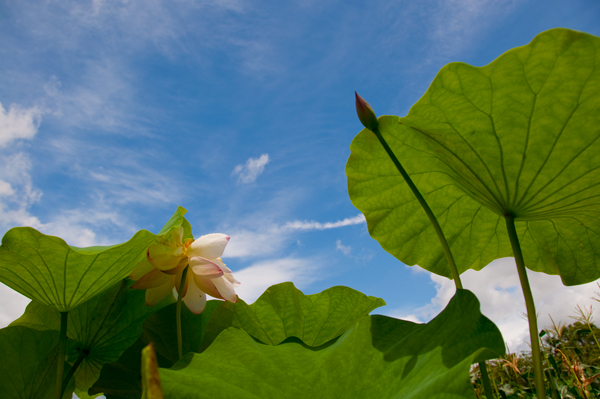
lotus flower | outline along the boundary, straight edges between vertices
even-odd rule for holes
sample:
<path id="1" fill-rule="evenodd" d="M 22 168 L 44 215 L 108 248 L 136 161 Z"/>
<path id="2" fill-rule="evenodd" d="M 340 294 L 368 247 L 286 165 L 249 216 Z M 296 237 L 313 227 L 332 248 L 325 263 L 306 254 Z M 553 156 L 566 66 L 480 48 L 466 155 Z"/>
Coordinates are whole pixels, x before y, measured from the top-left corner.
<path id="1" fill-rule="evenodd" d="M 185 267 L 189 265 L 183 290 L 179 295 L 182 295 L 182 300 L 193 313 L 198 314 L 202 312 L 206 303 L 206 294 L 233 302 L 238 301 L 234 290 L 239 284 L 233 276 L 231 271 L 223 262 L 221 258 L 230 237 L 224 234 L 210 234 L 202 236 L 196 240 L 190 239 L 183 241 L 183 226 L 159 240 L 148 248 L 146 259 L 139 263 L 129 276 L 133 280 L 137 280 L 132 289 L 146 289 L 145 301 L 148 306 L 156 305 L 174 289 L 179 290 L 180 284 Z"/>

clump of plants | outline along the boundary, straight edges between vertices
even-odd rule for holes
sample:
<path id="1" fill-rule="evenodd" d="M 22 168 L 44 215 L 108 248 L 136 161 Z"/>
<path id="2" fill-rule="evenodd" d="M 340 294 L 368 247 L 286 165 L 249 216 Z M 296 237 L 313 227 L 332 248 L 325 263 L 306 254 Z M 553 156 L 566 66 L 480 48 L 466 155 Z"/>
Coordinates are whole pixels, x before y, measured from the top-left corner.
<path id="1" fill-rule="evenodd" d="M 541 331 L 543 364 L 546 378 L 546 392 L 550 397 L 558 399 L 568 398 L 587 399 L 600 397 L 600 345 L 598 341 L 600 334 L 600 329 L 596 327 L 592 320 L 592 308 L 587 309 L 577 306 L 576 322 L 569 324 L 555 323 Z M 518 353 L 510 353 L 487 362 L 487 371 L 492 384 L 494 398 L 535 398 L 534 391 L 532 359 L 530 350 Z M 475 392 L 478 398 L 488 398 L 483 385 L 481 371 L 478 365 L 471 370 L 471 376 Z"/>

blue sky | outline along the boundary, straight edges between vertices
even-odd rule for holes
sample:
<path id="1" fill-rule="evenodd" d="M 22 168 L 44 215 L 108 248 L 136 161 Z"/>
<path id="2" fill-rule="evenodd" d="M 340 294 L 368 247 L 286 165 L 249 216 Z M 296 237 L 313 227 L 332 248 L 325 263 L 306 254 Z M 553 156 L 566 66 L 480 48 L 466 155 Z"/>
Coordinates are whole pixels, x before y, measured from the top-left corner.
<path id="1" fill-rule="evenodd" d="M 453 293 L 452 282 L 398 262 L 369 237 L 364 221 L 348 197 L 344 170 L 351 140 L 362 129 L 354 109 L 354 89 L 367 99 L 378 114 L 404 115 L 425 91 L 442 65 L 455 61 L 483 66 L 510 48 L 527 44 L 537 33 L 559 26 L 600 35 L 600 1 L 554 0 L 349 1 L 315 0 L 282 1 L 226 0 L 35 1 L 21 2 L 6 0 L 0 3 L 0 234 L 15 226 L 28 225 L 78 246 L 124 242 L 140 229 L 157 232 L 179 205 L 185 207 L 196 236 L 216 232 L 232 236 L 224 259 L 240 282 L 239 296 L 251 303 L 268 285 L 290 280 L 308 294 L 342 284 L 387 300 L 380 313 L 424 321 L 436 314 Z M 465 273 L 465 288 L 473 288 L 482 301 L 484 312 L 500 326 L 514 349 L 526 335 L 526 323 L 519 314 L 524 310 L 514 268 L 506 258 L 478 273 Z M 565 289 L 556 277 L 532 276 L 532 284 L 544 326 L 549 312 L 568 323 L 575 304 L 587 305 L 596 285 Z M 19 316 L 27 301 L 0 285 L 0 327 Z"/>

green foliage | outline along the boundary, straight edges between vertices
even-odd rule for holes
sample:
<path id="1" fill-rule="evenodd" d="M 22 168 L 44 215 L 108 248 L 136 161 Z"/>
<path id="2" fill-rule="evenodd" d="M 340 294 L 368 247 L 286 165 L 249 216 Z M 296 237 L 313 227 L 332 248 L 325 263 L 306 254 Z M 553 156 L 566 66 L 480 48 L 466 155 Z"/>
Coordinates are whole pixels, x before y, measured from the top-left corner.
<path id="1" fill-rule="evenodd" d="M 336 286 L 317 294 L 305 295 L 291 283 L 283 283 L 268 288 L 255 303 L 248 305 L 240 300 L 236 303 L 225 302 L 216 310 L 212 318 L 215 322 L 210 324 L 201 348 L 207 348 L 220 332 L 231 326 L 242 329 L 256 339 L 265 344 L 276 345 L 291 337 L 297 337 L 309 346 L 319 346 L 341 335 L 359 320 L 375 309 L 386 304 L 382 299 L 365 295 L 348 287 Z"/>
<path id="2" fill-rule="evenodd" d="M 174 301 L 172 296 L 153 307 L 145 306 L 144 291 L 130 290 L 131 283 L 123 281 L 116 284 L 101 294 L 74 308 L 69 314 L 67 334 L 68 338 L 67 359 L 72 364 L 76 362 L 78 358 L 83 358 L 75 374 L 77 391 L 86 393 L 98 378 L 103 365 L 117 360 L 138 338 L 142 331 L 142 324 L 151 314 Z M 54 330 L 58 333 L 60 326 L 60 313 L 36 302 L 31 302 L 22 317 L 13 322 L 10 326 L 22 326 L 38 330 Z"/>
<path id="3" fill-rule="evenodd" d="M 94 247 L 90 249 L 82 249 L 68 246 L 61 238 L 45 235 L 29 227 L 18 227 L 8 231 L 3 238 L 0 250 L 0 281 L 10 287 L 33 300 L 61 312 L 69 311 L 94 296 L 102 292 L 127 276 L 143 256 L 146 249 L 154 241 L 155 236 L 149 232 L 142 230 L 126 243 L 110 247 Z"/>
<path id="4" fill-rule="evenodd" d="M 428 324 L 418 324 L 382 316 L 370 316 L 363 318 L 342 335 L 318 346 L 312 346 L 285 332 L 285 327 L 280 323 L 269 326 L 290 337 L 276 345 L 263 344 L 243 330 L 232 328 L 223 331 L 206 351 L 200 354 L 190 353 L 172 368 L 160 370 L 165 397 L 190 398 L 286 398 L 309 397 L 320 398 L 343 397 L 378 398 L 473 398 L 473 391 L 466 376 L 472 362 L 499 355 L 504 351 L 503 340 L 495 325 L 479 313 L 479 302 L 473 294 L 465 290 L 459 290 L 444 311 Z"/>
<path id="5" fill-rule="evenodd" d="M 54 394 L 54 388 L 56 380 L 56 365 L 57 355 L 56 344 L 58 340 L 58 331 L 40 331 L 20 326 L 15 326 L 0 329 L 0 351 L 2 358 L 0 365 L 0 386 L 3 399 L 52 399 Z M 64 394 L 63 399 L 70 399 L 72 393 Z M 69 364 L 65 364 L 65 369 L 69 368 Z"/>
<path id="6" fill-rule="evenodd" d="M 145 256 L 145 251 L 157 236 L 145 230 L 141 230 L 125 243 L 109 247 L 100 247 L 78 248 L 69 246 L 61 238 L 45 235 L 29 227 L 17 227 L 8 231 L 3 238 L 0 248 L 0 281 L 15 290 L 33 300 L 61 312 L 66 312 L 112 286 L 129 275 L 134 266 Z M 186 211 L 183 207 L 178 207 L 177 211 L 161 231 L 159 236 L 183 225 L 185 238 L 192 236 L 191 227 L 183 217 Z"/>
<path id="7" fill-rule="evenodd" d="M 567 326 L 560 324 L 543 330 L 543 344 L 542 349 L 547 380 L 546 391 L 552 398 L 594 398 L 600 396 L 600 350 L 593 336 L 600 337 L 600 329 L 593 325 L 591 330 L 585 323 L 577 322 Z M 499 397 L 513 398 L 534 398 L 534 390 L 532 382 L 532 365 L 530 352 L 522 352 L 518 354 L 510 353 L 488 362 L 488 372 L 497 392 Z M 483 393 L 478 367 L 472 370 L 472 378 L 475 391 L 480 398 L 487 398 Z"/>
<path id="8" fill-rule="evenodd" d="M 442 68 L 428 90 L 404 118 L 385 116 L 379 118 L 379 130 L 418 187 L 435 214 L 449 243 L 460 273 L 470 268 L 479 270 L 495 259 L 513 255 L 502 218 L 506 215 L 514 215 L 526 266 L 532 270 L 560 275 L 566 285 L 587 283 L 600 277 L 600 187 L 597 183 L 600 179 L 600 129 L 600 38 L 564 29 L 553 29 L 539 35 L 528 45 L 510 50 L 488 65 L 480 68 L 454 62 Z M 365 214 L 371 236 L 380 242 L 383 248 L 408 265 L 416 264 L 437 274 L 450 277 L 447 262 L 426 216 L 372 132 L 365 129 L 353 140 L 346 170 L 351 201 Z"/>
<path id="9" fill-rule="evenodd" d="M 257 340 L 261 340 L 269 345 L 276 345 L 291 337 L 295 337 L 310 343 L 314 346 L 319 346 L 341 335 L 376 308 L 385 304 L 381 299 L 367 296 L 347 287 L 333 287 L 317 294 L 305 295 L 290 283 L 282 283 L 268 288 L 255 303 L 248 305 L 240 299 L 235 303 L 219 301 L 208 301 L 204 312 L 199 315 L 195 315 L 185 308 L 182 308 L 182 329 L 184 352 L 202 352 L 211 345 L 221 332 L 231 327 L 243 330 Z M 89 393 L 104 392 L 108 399 L 117 398 L 139 398 L 141 393 L 140 358 L 140 349 L 154 341 L 158 364 L 164 368 L 172 367 L 178 360 L 178 355 L 175 324 L 175 306 L 171 305 L 152 315 L 145 323 L 142 336 L 133 349 L 124 353 L 118 361 L 105 366 L 98 381 Z"/>

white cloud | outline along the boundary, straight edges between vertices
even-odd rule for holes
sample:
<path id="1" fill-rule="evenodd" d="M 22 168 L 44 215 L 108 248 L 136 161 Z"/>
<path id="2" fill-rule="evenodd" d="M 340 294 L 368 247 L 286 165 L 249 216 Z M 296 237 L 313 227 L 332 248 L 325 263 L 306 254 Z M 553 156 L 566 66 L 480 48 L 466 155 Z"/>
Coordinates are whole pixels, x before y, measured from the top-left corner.
<path id="1" fill-rule="evenodd" d="M 145 204 L 170 203 L 175 202 L 181 198 L 180 190 L 177 186 L 177 181 L 173 178 L 152 169 L 144 169 L 143 165 L 138 165 L 128 170 L 123 170 L 116 168 L 107 169 L 99 168 L 95 171 L 86 171 L 90 178 L 96 181 L 100 192 L 110 197 L 115 203 L 122 204 L 132 203 Z"/>
<path id="2" fill-rule="evenodd" d="M 340 221 L 323 223 L 314 221 L 292 221 L 280 226 L 273 223 L 257 223 L 256 229 L 233 229 L 228 232 L 231 238 L 224 256 L 229 257 L 258 256 L 271 254 L 282 248 L 285 244 L 293 239 L 293 232 L 300 231 L 323 230 L 343 227 L 360 224 L 365 222 L 364 216 L 360 214 L 354 217 L 344 219 Z"/>
<path id="3" fill-rule="evenodd" d="M 13 290 L 0 282 L 0 328 L 3 328 L 21 316 L 30 300 L 26 297 Z"/>
<path id="4" fill-rule="evenodd" d="M 515 263 L 513 258 L 503 258 L 493 262 L 480 271 L 469 270 L 461 275 L 463 286 L 475 293 L 481 303 L 481 312 L 499 327 L 507 344 L 511 351 L 528 350 L 529 335 L 528 322 L 523 315 L 526 311 Z M 596 283 L 567 287 L 562 284 L 560 277 L 527 271 L 538 315 L 538 326 L 540 330 L 551 325 L 550 315 L 557 323 L 561 321 L 567 324 L 574 322 L 569 316 L 573 316 L 576 305 L 587 307 L 600 304 L 592 299 L 596 291 L 600 291 Z M 428 305 L 415 310 L 396 311 L 392 310 L 387 314 L 402 318 L 409 315 L 422 322 L 430 320 L 445 307 L 454 294 L 455 290 L 454 281 L 432 274 L 431 279 L 436 284 L 437 294 Z M 599 321 L 600 313 L 596 310 L 593 315 Z"/>
<path id="5" fill-rule="evenodd" d="M 231 238 L 224 254 L 224 257 L 239 257 L 269 255 L 279 250 L 290 237 L 285 234 L 281 234 L 276 225 L 258 227 L 256 230 L 236 230 L 228 232 Z"/>
<path id="6" fill-rule="evenodd" d="M 340 251 L 345 255 L 348 256 L 350 253 L 352 248 L 350 247 L 352 246 L 344 246 L 341 242 L 341 240 L 337 240 L 336 243 L 336 249 Z"/>
<path id="7" fill-rule="evenodd" d="M 295 221 L 286 223 L 281 229 L 296 230 L 323 230 L 342 227 L 364 223 L 366 222 L 363 213 L 351 218 L 346 218 L 340 221 L 323 223 L 312 221 Z"/>
<path id="8" fill-rule="evenodd" d="M 46 96 L 44 101 L 48 108 L 53 110 L 53 115 L 65 125 L 69 127 L 83 128 L 88 129 L 94 125 L 101 128 L 107 132 L 131 133 L 134 128 L 132 121 L 135 117 L 135 113 L 129 112 L 132 107 L 134 91 L 132 84 L 133 78 L 126 67 L 117 58 L 107 58 L 98 60 L 87 60 L 82 64 L 82 68 L 75 81 L 65 80 L 69 83 L 63 84 L 57 76 L 53 76 L 43 85 Z"/>
<path id="9" fill-rule="evenodd" d="M 245 165 L 240 164 L 235 167 L 232 173 L 232 176 L 237 176 L 238 183 L 247 184 L 255 182 L 258 176 L 264 172 L 265 166 L 269 161 L 269 154 L 263 154 L 258 158 L 252 158 L 252 157 L 247 160 Z"/>
<path id="10" fill-rule="evenodd" d="M 11 184 L 5 181 L 1 180 L 0 181 L 0 197 L 10 196 L 14 194 L 14 190 L 12 188 Z"/>
<path id="11" fill-rule="evenodd" d="M 280 259 L 261 261 L 239 271 L 234 271 L 234 276 L 242 284 L 235 290 L 239 297 L 248 303 L 252 303 L 269 287 L 275 284 L 288 281 L 293 281 L 296 287 L 301 289 L 318 280 L 320 275 L 316 271 L 322 267 L 316 260 L 312 259 L 285 258 Z"/>
<path id="12" fill-rule="evenodd" d="M 432 28 L 428 32 L 435 45 L 435 51 L 447 54 L 453 54 L 469 47 L 471 42 L 478 39 L 478 34 L 488 27 L 491 19 L 497 20 L 511 11 L 519 0 L 449 0 L 444 2 L 436 3 L 433 13 L 428 7 L 427 11 L 430 15 Z"/>
<path id="13" fill-rule="evenodd" d="M 37 133 L 43 111 L 36 107 L 28 108 L 23 108 L 15 104 L 11 104 L 7 112 L 0 102 L 0 147 L 4 147 L 14 140 L 21 139 L 32 139 Z"/>
<path id="14" fill-rule="evenodd" d="M 40 221 L 30 215 L 27 210 L 34 204 L 40 200 L 42 193 L 33 187 L 30 171 L 32 166 L 29 158 L 24 152 L 18 152 L 13 154 L 0 157 L 0 190 L 2 194 L 0 201 L 0 213 L 1 215 L 0 226 L 11 227 L 14 225 L 38 225 Z"/>

